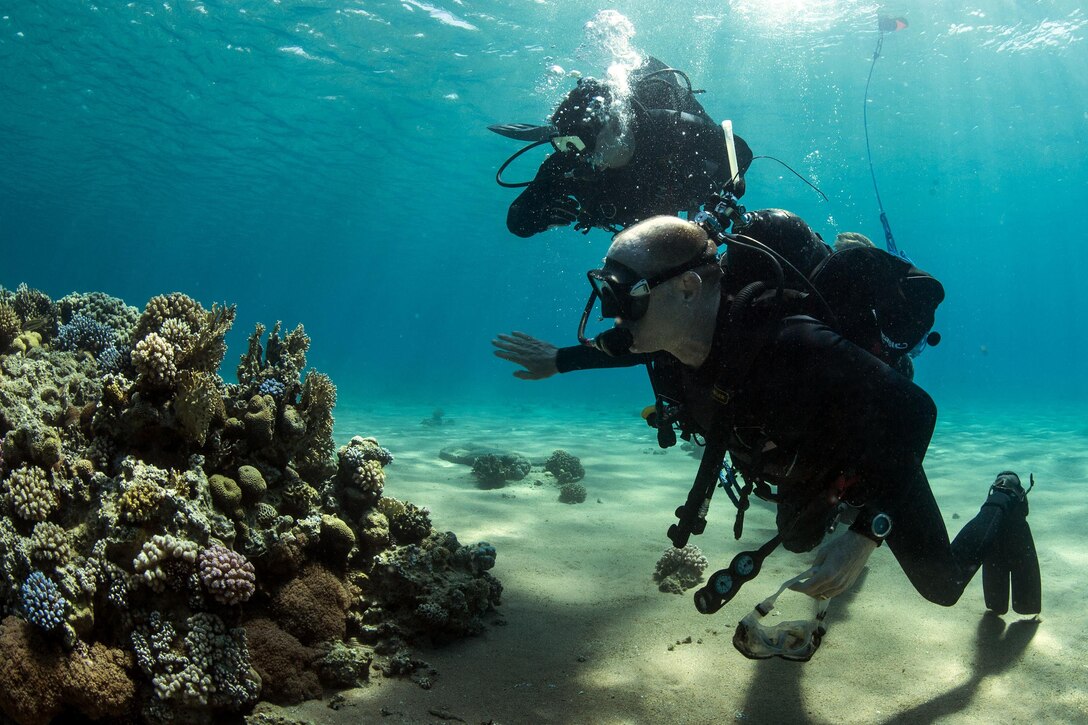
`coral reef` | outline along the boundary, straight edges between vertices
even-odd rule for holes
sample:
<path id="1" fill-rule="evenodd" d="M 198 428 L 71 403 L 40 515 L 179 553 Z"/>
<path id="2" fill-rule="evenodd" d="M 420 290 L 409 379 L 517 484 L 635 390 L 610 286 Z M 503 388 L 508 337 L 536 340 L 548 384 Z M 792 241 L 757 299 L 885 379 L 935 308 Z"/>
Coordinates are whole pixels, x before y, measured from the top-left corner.
<path id="1" fill-rule="evenodd" d="M 507 481 L 517 481 L 523 479 L 529 472 L 531 468 L 530 461 L 517 454 L 507 454 L 503 455 L 491 454 L 485 454 L 476 458 L 472 466 L 472 473 L 482 488 L 496 488 L 504 486 Z"/>
<path id="2" fill-rule="evenodd" d="M 425 508 L 384 496 L 385 469 L 394 457 L 373 438 L 355 437 L 337 451 L 333 441 L 334 384 L 326 375 L 305 368 L 309 341 L 301 326 L 281 338 L 278 323 L 267 337 L 259 324 L 238 367 L 238 384 L 227 384 L 217 375 L 235 308 L 215 305 L 209 309 L 180 292 L 153 297 L 141 311 L 100 293 L 67 295 L 57 303 L 25 286 L 0 293 L 0 417 L 0 679 L 0 720 L 44 724 L 62 713 L 107 721 L 212 723 L 238 717 L 262 698 L 286 704 L 321 695 L 323 687 L 349 687 L 369 679 L 371 669 L 397 677 L 419 666 L 410 648 L 479 632 L 484 615 L 500 603 L 501 585 L 490 573 L 496 554 L 488 544 L 462 546 L 452 533 L 436 533 Z"/>
<path id="3" fill-rule="evenodd" d="M 674 548 L 667 549 L 660 558 L 656 565 L 653 577 L 662 592 L 680 594 L 702 582 L 702 575 L 709 563 L 697 546 L 689 544 L 680 549 Z"/>
<path id="4" fill-rule="evenodd" d="M 572 483 L 581 480 L 585 475 L 585 471 L 579 459 L 571 454 L 563 450 L 555 450 L 544 463 L 545 470 L 553 474 L 556 480 L 560 484 Z"/>
<path id="5" fill-rule="evenodd" d="M 572 504 L 583 503 L 587 497 L 587 490 L 583 484 L 576 482 L 569 482 L 561 485 L 558 497 L 558 501 L 562 503 Z"/>

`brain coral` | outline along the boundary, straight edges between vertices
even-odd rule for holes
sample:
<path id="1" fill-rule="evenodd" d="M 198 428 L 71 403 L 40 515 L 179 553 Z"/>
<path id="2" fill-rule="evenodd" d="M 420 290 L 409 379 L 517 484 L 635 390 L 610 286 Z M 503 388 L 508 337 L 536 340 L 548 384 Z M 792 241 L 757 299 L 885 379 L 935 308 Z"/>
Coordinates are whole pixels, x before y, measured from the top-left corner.
<path id="1" fill-rule="evenodd" d="M 263 496 L 267 489 L 267 484 L 262 474 L 256 467 L 249 465 L 243 465 L 238 468 L 238 478 L 237 482 L 244 499 L 250 501 L 257 501 Z"/>
<path id="2" fill-rule="evenodd" d="M 218 544 L 213 544 L 200 552 L 199 563 L 199 570 L 202 583 L 215 599 L 221 603 L 231 605 L 247 601 L 255 590 L 255 568 L 242 554 Z"/>

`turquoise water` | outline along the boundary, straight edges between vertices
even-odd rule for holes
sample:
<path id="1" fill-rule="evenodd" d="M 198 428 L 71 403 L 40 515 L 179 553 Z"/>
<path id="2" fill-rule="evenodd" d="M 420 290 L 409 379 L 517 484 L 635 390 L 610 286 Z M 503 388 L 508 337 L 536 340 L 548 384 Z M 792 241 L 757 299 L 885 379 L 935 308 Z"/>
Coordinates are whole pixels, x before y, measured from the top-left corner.
<path id="1" fill-rule="evenodd" d="M 0 0 L 0 285 L 27 283 L 57 297 L 72 291 L 103 290 L 139 307 L 153 294 L 181 289 L 202 301 L 238 303 L 227 374 L 254 322 L 303 323 L 314 340 L 309 363 L 333 376 L 344 402 L 396 401 L 445 406 L 508 400 L 642 405 L 648 393 L 638 371 L 592 373 L 534 385 L 513 380 L 510 366 L 491 357 L 488 340 L 496 333 L 517 328 L 561 343 L 571 343 L 586 292 L 584 274 L 604 253 L 609 236 L 563 229 L 522 241 L 505 231 L 505 212 L 513 193 L 494 184 L 494 171 L 518 145 L 485 130 L 497 121 L 541 122 L 572 83 L 568 71 L 601 76 L 611 54 L 585 26 L 602 7 L 586 2 L 435 0 L 372 2 L 80 2 Z M 911 0 L 886 9 L 911 21 L 908 30 L 887 35 L 872 78 L 867 116 L 880 191 L 900 247 L 943 281 L 949 294 L 937 320 L 945 342 L 920 358 L 918 380 L 941 404 L 1081 406 L 1088 396 L 1084 371 L 1087 241 L 1081 214 L 1087 200 L 1084 139 L 1088 138 L 1086 15 L 1076 2 L 990 2 L 971 9 Z M 813 180 L 831 199 L 826 202 L 773 161 L 756 161 L 748 177 L 748 207 L 781 206 L 798 212 L 828 239 L 844 229 L 882 238 L 865 149 L 861 102 L 877 35 L 875 4 L 851 1 L 745 0 L 714 2 L 615 2 L 635 31 L 629 45 L 689 72 L 711 116 L 731 119 L 756 152 L 779 157 Z"/>

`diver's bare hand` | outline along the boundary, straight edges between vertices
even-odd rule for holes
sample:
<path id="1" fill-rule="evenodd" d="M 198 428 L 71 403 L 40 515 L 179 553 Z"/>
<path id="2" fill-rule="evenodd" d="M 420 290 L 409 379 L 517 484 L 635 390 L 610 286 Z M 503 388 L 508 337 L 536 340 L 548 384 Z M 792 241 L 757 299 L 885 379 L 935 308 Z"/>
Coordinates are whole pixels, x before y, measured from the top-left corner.
<path id="1" fill-rule="evenodd" d="M 791 589 L 808 595 L 817 599 L 824 599 L 836 596 L 850 588 L 863 569 L 870 555 L 876 547 L 876 543 L 867 537 L 852 531 L 847 532 L 830 540 L 820 548 L 813 564 L 814 573 L 803 582 L 793 585 Z"/>
<path id="2" fill-rule="evenodd" d="M 555 346 L 521 332 L 514 331 L 509 335 L 501 334 L 491 342 L 496 349 L 493 353 L 498 357 L 525 368 L 514 371 L 514 376 L 526 380 L 538 380 L 547 378 L 558 373 L 556 360 L 558 350 Z"/>

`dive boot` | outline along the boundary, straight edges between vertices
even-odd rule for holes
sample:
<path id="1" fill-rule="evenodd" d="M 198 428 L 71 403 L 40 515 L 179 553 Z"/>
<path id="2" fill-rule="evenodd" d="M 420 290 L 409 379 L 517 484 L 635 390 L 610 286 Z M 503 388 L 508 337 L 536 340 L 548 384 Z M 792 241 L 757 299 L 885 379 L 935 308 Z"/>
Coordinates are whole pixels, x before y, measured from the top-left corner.
<path id="1" fill-rule="evenodd" d="M 1006 471 L 999 474 L 991 487 L 985 505 L 1000 507 L 1004 512 L 998 537 L 983 563 L 983 584 L 986 607 L 998 615 L 1008 612 L 1011 583 L 1012 607 L 1019 614 L 1038 614 L 1041 610 L 1041 581 L 1037 555 L 1030 528 L 1027 522 L 1028 509 L 1027 494 L 1035 484 L 1032 475 L 1030 487 L 1025 491 L 1016 473 Z"/>

